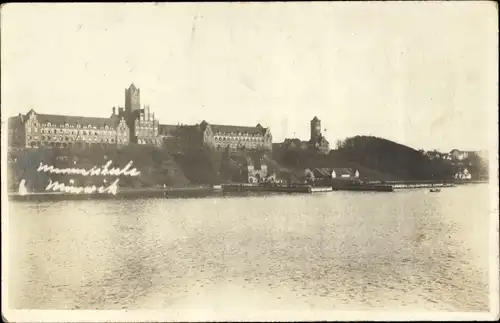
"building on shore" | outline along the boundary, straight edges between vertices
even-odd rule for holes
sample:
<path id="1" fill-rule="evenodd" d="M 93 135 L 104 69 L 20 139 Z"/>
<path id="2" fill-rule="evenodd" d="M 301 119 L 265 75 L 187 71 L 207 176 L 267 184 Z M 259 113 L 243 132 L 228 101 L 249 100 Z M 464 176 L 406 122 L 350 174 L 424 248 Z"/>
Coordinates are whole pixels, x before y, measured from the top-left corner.
<path id="1" fill-rule="evenodd" d="M 470 180 L 472 177 L 471 173 L 469 172 L 467 168 L 462 168 L 454 175 L 454 179 L 463 179 Z"/>
<path id="2" fill-rule="evenodd" d="M 322 154 L 328 154 L 330 150 L 329 143 L 322 133 L 321 124 L 321 120 L 319 119 L 315 116 L 310 122 L 311 132 L 311 137 L 309 142 L 310 146 L 318 152 Z"/>
<path id="3" fill-rule="evenodd" d="M 254 127 L 227 125 L 214 125 L 204 121 L 196 125 L 171 125 L 161 124 L 148 105 L 141 106 L 140 90 L 132 83 L 125 91 L 125 107 L 113 107 L 111 117 L 105 118 L 59 115 L 38 114 L 32 109 L 26 115 L 21 114 L 8 120 L 9 140 L 9 146 L 21 148 L 56 147 L 68 147 L 77 144 L 86 144 L 127 145 L 131 143 L 142 145 L 166 146 L 173 148 L 207 146 L 217 150 L 227 149 L 234 151 L 241 149 L 254 150 L 272 150 L 272 135 L 270 129 L 258 124 Z"/>
<path id="4" fill-rule="evenodd" d="M 322 132 L 321 125 L 321 120 L 315 116 L 310 122 L 310 137 L 309 141 L 303 141 L 298 138 L 286 138 L 279 146 L 280 148 L 288 150 L 311 150 L 316 152 L 320 154 L 328 154 L 330 151 L 330 146 L 328 141 Z"/>
<path id="5" fill-rule="evenodd" d="M 316 168 L 312 171 L 312 175 L 313 173 L 315 179 L 358 179 L 360 175 L 358 170 L 347 168 Z"/>
<path id="6" fill-rule="evenodd" d="M 45 148 L 43 147 L 60 148 L 78 146 L 83 147 L 96 144 L 103 145 L 116 145 L 121 146 L 129 144 L 130 140 L 129 128 L 124 118 L 116 115 L 106 118 L 44 114 L 39 114 L 32 109 L 28 113 L 9 118 L 8 124 L 9 138 L 9 146 L 20 148 Z"/>
<path id="7" fill-rule="evenodd" d="M 258 153 L 249 153 L 251 154 L 238 155 L 234 155 L 230 157 L 231 162 L 235 165 L 239 165 L 240 169 L 241 179 L 248 183 L 253 184 L 267 182 L 276 182 L 276 173 L 270 170 L 262 155 Z"/>
<path id="8" fill-rule="evenodd" d="M 258 150 L 256 149 L 268 150 L 272 150 L 272 135 L 270 129 L 258 124 L 254 127 L 226 125 L 218 125 L 210 124 L 204 120 L 199 126 L 201 133 L 201 139 L 204 144 L 217 150 L 228 149 L 231 151 L 235 151 L 239 149 Z"/>

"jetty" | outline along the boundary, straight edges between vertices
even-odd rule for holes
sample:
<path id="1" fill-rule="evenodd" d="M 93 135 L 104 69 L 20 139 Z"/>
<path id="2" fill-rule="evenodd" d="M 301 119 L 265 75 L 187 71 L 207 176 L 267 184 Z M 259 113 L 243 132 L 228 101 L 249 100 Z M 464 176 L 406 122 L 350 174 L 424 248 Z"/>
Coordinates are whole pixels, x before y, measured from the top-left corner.
<path id="1" fill-rule="evenodd" d="M 353 180 L 331 180 L 330 183 L 331 186 L 334 191 L 360 191 L 383 192 L 393 192 L 394 190 L 392 186 L 390 185 L 375 183 L 371 183 Z"/>
<path id="2" fill-rule="evenodd" d="M 244 184 L 223 184 L 222 187 L 222 193 L 237 192 L 265 192 L 288 193 L 311 193 L 328 192 L 332 191 L 332 187 L 324 186 L 326 187 L 314 187 L 310 185 L 266 185 Z"/>
<path id="3" fill-rule="evenodd" d="M 336 186 L 332 186 L 332 189 L 336 191 L 363 191 L 382 192 L 393 192 L 394 190 L 392 186 L 388 185 L 366 185 L 360 184 L 362 185 L 354 185 Z"/>
<path id="4" fill-rule="evenodd" d="M 427 188 L 438 188 L 453 187 L 457 186 L 455 184 L 439 183 L 419 183 L 421 184 L 415 183 L 410 183 L 406 184 L 394 184 L 391 186 L 395 189 L 406 189 Z"/>

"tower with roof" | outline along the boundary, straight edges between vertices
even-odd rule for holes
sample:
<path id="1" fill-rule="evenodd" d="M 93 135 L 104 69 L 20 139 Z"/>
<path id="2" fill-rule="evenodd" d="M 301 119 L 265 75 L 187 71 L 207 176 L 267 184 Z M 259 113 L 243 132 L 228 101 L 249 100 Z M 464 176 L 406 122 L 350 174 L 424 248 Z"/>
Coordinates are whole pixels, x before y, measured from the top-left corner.
<path id="1" fill-rule="evenodd" d="M 125 111 L 130 114 L 131 113 L 135 111 L 137 111 L 141 109 L 140 102 L 140 89 L 139 89 L 132 83 L 127 90 L 126 88 L 125 91 Z"/>
<path id="2" fill-rule="evenodd" d="M 321 120 L 316 117 L 318 116 L 315 116 L 310 122 L 310 130 L 311 142 L 318 142 L 322 136 L 321 127 Z"/>

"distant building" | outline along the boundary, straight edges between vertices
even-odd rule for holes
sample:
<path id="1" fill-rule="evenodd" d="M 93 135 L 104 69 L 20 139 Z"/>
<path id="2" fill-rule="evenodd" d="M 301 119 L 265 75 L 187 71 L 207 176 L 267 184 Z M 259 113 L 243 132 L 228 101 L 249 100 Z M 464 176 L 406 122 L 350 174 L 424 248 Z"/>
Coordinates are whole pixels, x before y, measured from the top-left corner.
<path id="1" fill-rule="evenodd" d="M 219 150 L 228 148 L 233 151 L 244 148 L 250 150 L 260 149 L 267 150 L 272 150 L 272 135 L 269 128 L 265 128 L 259 124 L 254 127 L 226 125 L 218 125 L 210 124 L 204 120 L 199 126 L 200 135 L 200 140 L 206 145 Z"/>
<path id="2" fill-rule="evenodd" d="M 288 149 L 307 149 L 311 146 L 310 145 L 308 141 L 301 141 L 300 139 L 296 138 L 290 139 L 292 138 L 286 138 L 282 144 L 281 143 L 281 147 Z"/>
<path id="3" fill-rule="evenodd" d="M 310 141 L 302 141 L 297 138 L 286 138 L 279 146 L 280 148 L 285 149 L 293 150 L 298 149 L 304 150 L 309 149 L 317 152 L 323 154 L 327 154 L 330 152 L 330 148 L 329 143 L 322 133 L 321 126 L 321 121 L 315 116 L 310 122 Z"/>
<path id="4" fill-rule="evenodd" d="M 459 161 L 466 159 L 469 157 L 469 152 L 465 151 L 461 151 L 457 149 L 453 149 L 449 154 L 452 160 Z"/>
<path id="5" fill-rule="evenodd" d="M 257 153 L 252 154 L 240 154 L 232 155 L 230 159 L 233 165 L 240 165 L 240 169 L 241 179 L 247 182 L 252 184 L 264 182 L 271 182 L 276 181 L 276 176 L 274 172 L 270 172 L 268 166 L 265 162 L 264 157 Z"/>
<path id="6" fill-rule="evenodd" d="M 333 168 L 332 171 L 332 178 L 359 178 L 359 174 L 360 175 L 358 170 L 354 170 L 349 168 Z"/>
<path id="7" fill-rule="evenodd" d="M 316 179 L 355 179 L 359 178 L 360 175 L 358 170 L 354 170 L 349 168 L 316 168 L 312 171 L 314 175 L 315 180 Z"/>
<path id="8" fill-rule="evenodd" d="M 321 126 L 321 120 L 319 120 L 316 116 L 311 120 L 310 124 L 311 130 L 311 137 L 309 143 L 313 149 L 314 149 L 323 154 L 328 154 L 330 150 L 329 145 L 329 143 L 323 135 L 322 133 Z"/>
<path id="9" fill-rule="evenodd" d="M 38 114 L 32 109 L 27 114 L 9 118 L 8 126 L 9 130 L 9 146 L 13 147 L 26 148 L 59 147 L 85 146 L 98 144 L 103 145 L 127 145 L 130 141 L 129 129 L 125 119 L 121 117 L 114 115 L 108 118 L 101 118 L 77 116 L 58 115 L 46 114 Z"/>
<path id="10" fill-rule="evenodd" d="M 469 169 L 464 168 L 462 169 L 454 175 L 454 178 L 457 179 L 466 179 L 468 180 L 472 178 L 472 176 L 468 170 Z"/>

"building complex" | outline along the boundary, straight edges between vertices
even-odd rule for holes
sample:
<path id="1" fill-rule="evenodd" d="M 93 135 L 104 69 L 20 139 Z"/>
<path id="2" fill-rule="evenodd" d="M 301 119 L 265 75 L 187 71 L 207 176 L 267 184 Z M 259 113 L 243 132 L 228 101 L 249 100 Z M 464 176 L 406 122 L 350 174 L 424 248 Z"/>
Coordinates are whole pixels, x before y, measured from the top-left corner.
<path id="1" fill-rule="evenodd" d="M 141 106 L 140 90 L 132 83 L 125 91 L 125 107 L 113 107 L 110 117 L 106 118 L 45 114 L 39 113 L 32 109 L 28 113 L 9 118 L 8 124 L 9 138 L 9 146 L 27 148 L 86 146 L 95 144 L 124 146 L 129 144 L 150 145 L 160 146 L 165 145 L 203 145 L 216 149 L 238 150 L 242 148 L 252 150 L 256 149 L 267 150 L 272 150 L 272 136 L 270 128 L 258 124 L 254 127 L 212 124 L 204 120 L 200 123 L 195 125 L 175 125 L 161 124 L 148 105 Z M 329 152 L 329 143 L 321 132 L 321 122 L 316 116 L 311 122 L 311 139 L 307 144 L 321 152 Z"/>

